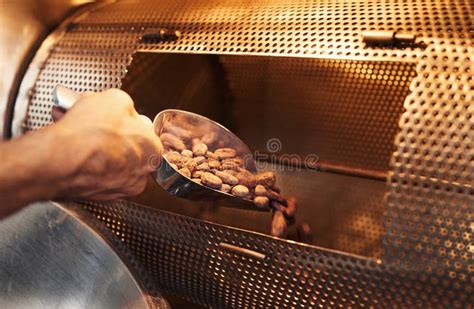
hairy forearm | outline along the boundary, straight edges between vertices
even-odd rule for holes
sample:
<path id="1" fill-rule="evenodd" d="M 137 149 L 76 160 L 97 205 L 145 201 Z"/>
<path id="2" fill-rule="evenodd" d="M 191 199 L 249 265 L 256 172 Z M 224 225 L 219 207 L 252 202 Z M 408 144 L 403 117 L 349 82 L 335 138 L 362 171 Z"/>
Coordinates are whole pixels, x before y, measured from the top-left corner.
<path id="1" fill-rule="evenodd" d="M 29 133 L 24 136 L 14 140 L 6 142 L 0 144 L 0 218 L 9 214 L 34 201 L 52 199 L 58 196 L 64 188 L 65 182 L 71 173 L 71 165 L 72 155 L 68 160 L 68 153 L 64 151 L 67 147 L 67 134 L 61 131 L 57 124 L 52 126 L 38 131 Z"/>

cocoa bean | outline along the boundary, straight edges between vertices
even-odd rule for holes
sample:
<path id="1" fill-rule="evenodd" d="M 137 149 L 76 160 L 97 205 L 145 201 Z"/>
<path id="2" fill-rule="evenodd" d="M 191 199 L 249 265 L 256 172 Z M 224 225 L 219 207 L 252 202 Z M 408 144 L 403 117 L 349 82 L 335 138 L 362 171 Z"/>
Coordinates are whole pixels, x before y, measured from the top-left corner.
<path id="1" fill-rule="evenodd" d="M 221 165 L 220 161 L 212 159 L 211 158 L 208 162 L 209 168 L 212 169 L 219 169 Z"/>
<path id="2" fill-rule="evenodd" d="M 221 179 L 213 174 L 209 172 L 204 172 L 201 177 L 201 180 L 203 184 L 215 189 L 220 189 L 223 183 Z"/>
<path id="3" fill-rule="evenodd" d="M 178 172 L 182 175 L 186 177 L 191 178 L 191 173 L 188 168 L 184 167 L 178 170 Z"/>
<path id="4" fill-rule="evenodd" d="M 230 192 L 232 187 L 229 184 L 223 183 L 221 187 L 221 191 L 227 193 L 229 193 Z"/>
<path id="5" fill-rule="evenodd" d="M 199 165 L 205 162 L 206 160 L 207 159 L 203 156 L 196 156 L 198 157 L 194 157 L 193 160 L 196 164 L 197 165 Z"/>
<path id="6" fill-rule="evenodd" d="M 267 192 L 266 188 L 262 185 L 256 185 L 254 191 L 255 191 L 255 195 L 260 196 L 266 196 Z"/>
<path id="7" fill-rule="evenodd" d="M 203 156 L 207 154 L 208 148 L 206 144 L 202 143 L 199 143 L 192 147 L 192 151 L 195 156 Z"/>
<path id="8" fill-rule="evenodd" d="M 249 189 L 245 186 L 241 185 L 237 185 L 232 188 L 231 193 L 236 196 L 243 198 L 246 198 L 249 194 Z"/>
<path id="9" fill-rule="evenodd" d="M 234 186 L 240 183 L 239 182 L 238 178 L 228 173 L 221 171 L 217 171 L 216 170 L 215 175 L 222 179 L 223 182 L 233 186 Z"/>
<path id="10" fill-rule="evenodd" d="M 251 188 L 255 186 L 256 183 L 254 175 L 250 174 L 250 175 L 243 173 L 239 173 L 234 176 L 238 178 L 239 184 L 243 185 Z"/>
<path id="11" fill-rule="evenodd" d="M 275 174 L 272 172 L 262 172 L 264 173 L 257 174 L 255 177 L 257 184 L 260 184 L 268 188 L 272 187 L 275 185 L 276 179 Z"/>
<path id="12" fill-rule="evenodd" d="M 193 158 L 193 153 L 192 151 L 188 149 L 185 149 L 181 151 L 181 155 L 182 155 L 189 158 Z"/>
<path id="13" fill-rule="evenodd" d="M 269 203 L 269 201 L 268 197 L 264 196 L 256 196 L 253 200 L 254 203 L 257 207 L 262 208 L 268 207 Z"/>
<path id="14" fill-rule="evenodd" d="M 220 160 L 223 159 L 232 158 L 236 156 L 236 150 L 232 148 L 220 148 L 214 151 L 214 155 Z"/>
<path id="15" fill-rule="evenodd" d="M 292 197 L 290 197 L 287 201 L 287 206 L 284 210 L 284 214 L 287 219 L 294 219 L 297 209 L 297 205 L 296 198 Z"/>
<path id="16" fill-rule="evenodd" d="M 209 171 L 210 169 L 208 163 L 204 162 L 204 163 L 199 164 L 201 165 L 197 165 L 195 169 L 199 171 Z"/>
<path id="17" fill-rule="evenodd" d="M 170 133 L 162 133 L 160 136 L 161 142 L 162 140 L 163 145 L 167 145 L 174 149 L 178 151 L 182 151 L 187 148 L 186 147 L 184 143 L 181 139 Z"/>
<path id="18" fill-rule="evenodd" d="M 287 223 L 285 218 L 282 212 L 280 211 L 275 211 L 273 215 L 271 229 L 271 234 L 272 236 L 281 237 L 283 236 L 287 228 Z"/>

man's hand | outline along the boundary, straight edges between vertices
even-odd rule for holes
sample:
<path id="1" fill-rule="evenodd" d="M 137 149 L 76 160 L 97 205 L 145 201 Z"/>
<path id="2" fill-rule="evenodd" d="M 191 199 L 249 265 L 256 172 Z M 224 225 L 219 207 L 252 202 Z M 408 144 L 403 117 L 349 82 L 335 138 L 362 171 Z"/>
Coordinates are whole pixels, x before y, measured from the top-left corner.
<path id="1" fill-rule="evenodd" d="M 145 187 L 148 174 L 157 167 L 161 159 L 162 147 L 160 140 L 154 133 L 152 123 L 147 117 L 139 115 L 135 110 L 131 99 L 124 91 L 113 89 L 100 93 L 84 95 L 57 123 L 43 129 L 27 134 L 20 138 L 0 145 L 0 217 L 16 208 L 36 200 L 81 198 L 85 199 L 102 200 L 114 199 L 126 196 L 139 194 Z"/>

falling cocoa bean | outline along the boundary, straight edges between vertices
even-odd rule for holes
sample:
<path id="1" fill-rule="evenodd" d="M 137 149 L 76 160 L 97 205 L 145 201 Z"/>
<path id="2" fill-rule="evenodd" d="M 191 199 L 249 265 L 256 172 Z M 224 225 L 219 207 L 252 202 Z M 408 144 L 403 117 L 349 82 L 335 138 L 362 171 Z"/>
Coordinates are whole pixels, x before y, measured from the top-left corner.
<path id="1" fill-rule="evenodd" d="M 272 236 L 281 237 L 283 236 L 287 228 L 287 223 L 285 218 L 282 212 L 278 210 L 274 212 L 272 220 L 271 233 Z"/>
<path id="2" fill-rule="evenodd" d="M 260 184 L 268 188 L 272 187 L 274 186 L 276 181 L 276 177 L 274 173 L 272 172 L 262 172 L 264 173 L 257 174 L 255 177 L 257 184 Z"/>

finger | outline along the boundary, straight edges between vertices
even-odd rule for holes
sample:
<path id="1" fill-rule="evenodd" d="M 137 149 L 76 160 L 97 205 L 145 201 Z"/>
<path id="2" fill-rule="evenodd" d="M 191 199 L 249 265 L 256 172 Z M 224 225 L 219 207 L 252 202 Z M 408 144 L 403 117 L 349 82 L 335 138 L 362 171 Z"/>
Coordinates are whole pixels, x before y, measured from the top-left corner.
<path id="1" fill-rule="evenodd" d="M 153 129 L 153 123 L 150 118 L 145 115 L 139 114 L 139 116 L 140 120 L 144 123 L 147 128 Z"/>
<path id="2" fill-rule="evenodd" d="M 86 91 L 82 93 L 81 94 L 81 98 L 90 96 L 95 94 L 95 92 L 91 91 Z"/>
<path id="3" fill-rule="evenodd" d="M 66 112 L 67 111 L 62 108 L 57 106 L 53 106 L 52 108 L 51 115 L 54 122 L 59 121 L 65 114 Z"/>
<path id="4" fill-rule="evenodd" d="M 135 183 L 131 185 L 126 188 L 125 189 L 123 193 L 124 193 L 130 196 L 134 196 L 138 195 L 143 192 L 146 186 L 147 182 L 147 177 L 142 177 L 144 178 L 141 178 Z"/>

